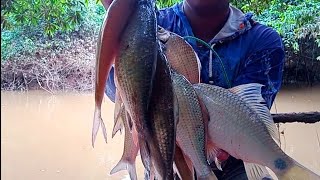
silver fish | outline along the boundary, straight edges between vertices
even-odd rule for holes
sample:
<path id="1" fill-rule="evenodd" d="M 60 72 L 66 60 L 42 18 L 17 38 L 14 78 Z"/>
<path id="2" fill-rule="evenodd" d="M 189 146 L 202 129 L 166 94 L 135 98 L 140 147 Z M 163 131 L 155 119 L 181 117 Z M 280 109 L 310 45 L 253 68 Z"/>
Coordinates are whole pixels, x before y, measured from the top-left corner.
<path id="1" fill-rule="evenodd" d="M 250 163 L 246 168 L 252 169 L 247 171 L 250 177 L 255 177 L 255 173 L 261 172 L 261 166 L 265 166 L 271 169 L 280 180 L 298 179 L 311 180 L 320 179 L 320 176 L 301 165 L 282 151 L 277 142 L 279 139 L 279 135 L 271 116 L 269 110 L 266 106 L 261 94 L 261 84 L 254 83 L 237 86 L 230 89 L 226 89 L 211 85 L 199 83 L 194 85 L 196 92 L 207 108 L 210 116 L 210 121 L 208 127 L 210 137 L 216 146 L 224 150 L 237 159 L 242 159 L 245 163 Z"/>
<path id="2" fill-rule="evenodd" d="M 203 118 L 202 111 L 197 95 L 193 87 L 189 81 L 182 75 L 175 72 L 171 74 L 173 74 L 174 89 L 178 101 L 179 109 L 179 121 L 177 125 L 177 142 L 184 154 L 188 156 L 192 162 L 195 169 L 198 179 L 217 179 L 207 161 L 206 152 L 206 145 L 205 126 Z"/>

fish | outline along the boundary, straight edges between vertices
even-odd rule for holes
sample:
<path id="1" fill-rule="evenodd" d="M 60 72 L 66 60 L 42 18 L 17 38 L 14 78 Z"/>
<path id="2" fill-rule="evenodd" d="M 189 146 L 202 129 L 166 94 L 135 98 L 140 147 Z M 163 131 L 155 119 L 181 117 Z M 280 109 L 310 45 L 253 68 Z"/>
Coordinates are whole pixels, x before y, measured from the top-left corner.
<path id="1" fill-rule="evenodd" d="M 111 175 L 122 170 L 127 170 L 130 176 L 130 180 L 137 180 L 136 168 L 135 163 L 136 157 L 138 153 L 139 149 L 139 146 L 134 143 L 133 140 L 131 130 L 130 130 L 128 122 L 132 121 L 124 108 L 122 108 L 119 113 L 120 113 L 121 118 L 119 118 L 120 122 L 122 120 L 124 128 L 125 133 L 124 142 L 124 147 L 123 154 L 120 160 L 117 164 L 111 171 L 110 173 Z"/>
<path id="2" fill-rule="evenodd" d="M 270 168 L 280 180 L 299 179 L 310 180 L 320 179 L 319 175 L 304 167 L 281 150 L 279 146 L 279 134 L 264 100 L 261 95 L 261 89 L 263 85 L 256 83 L 243 84 L 229 89 L 207 84 L 199 83 L 193 86 L 201 100 L 205 105 L 208 111 L 210 118 L 208 125 L 208 132 L 210 139 L 214 142 L 216 146 L 224 150 L 232 156 L 243 161 L 249 177 L 256 179 L 262 179 L 260 174 L 264 174 L 265 167 Z"/>
<path id="3" fill-rule="evenodd" d="M 107 137 L 106 128 L 103 120 L 101 116 L 101 107 L 104 94 L 106 86 L 106 81 L 108 77 L 112 64 L 113 64 L 118 53 L 121 35 L 127 23 L 129 18 L 134 10 L 135 5 L 137 2 L 137 0 L 115 0 L 105 8 L 108 8 L 103 24 L 99 33 L 98 41 L 97 43 L 96 62 L 95 69 L 96 67 L 95 82 L 95 106 L 93 122 L 92 133 L 92 137 L 91 139 L 93 148 L 100 125 L 101 126 L 105 141 L 107 143 Z"/>
<path id="4" fill-rule="evenodd" d="M 150 150 L 150 155 L 152 164 L 152 168 L 154 168 L 156 177 L 160 179 L 165 179 L 169 180 L 173 179 L 173 162 L 175 150 L 176 138 L 176 124 L 177 110 L 175 107 L 175 103 L 173 85 L 171 77 L 171 70 L 167 61 L 164 55 L 160 48 L 158 52 L 157 68 L 155 76 L 151 99 L 150 100 L 150 104 L 149 115 L 150 119 L 149 126 L 151 139 L 147 141 L 147 145 Z"/>
<path id="5" fill-rule="evenodd" d="M 156 33 L 157 29 L 156 27 L 155 4 L 153 0 L 136 0 L 138 1 L 135 7 L 135 11 L 130 18 L 130 20 L 123 33 L 121 39 L 119 51 L 120 51 L 119 55 L 116 59 L 115 64 L 115 75 L 117 78 L 118 87 L 117 88 L 123 103 L 131 118 L 134 125 L 137 129 L 141 138 L 144 137 L 148 130 L 146 127 L 146 123 L 148 123 L 148 113 L 149 105 L 157 59 L 157 44 Z"/>
<path id="6" fill-rule="evenodd" d="M 193 84 L 195 83 L 199 83 L 200 81 L 200 74 L 201 66 L 200 61 L 196 53 L 193 49 L 191 45 L 180 36 L 174 33 L 170 32 L 170 36 L 168 36 L 166 30 L 159 29 L 159 37 L 166 40 L 165 45 L 165 54 L 167 58 L 169 61 L 171 68 L 175 70 L 176 72 L 181 74 L 185 76 L 188 81 Z"/>
<path id="7" fill-rule="evenodd" d="M 196 172 L 197 179 L 217 179 L 207 161 L 207 156 L 206 145 L 207 141 L 206 138 L 205 125 L 202 112 L 201 106 L 199 102 L 198 97 L 191 83 L 182 75 L 174 71 L 172 74 L 175 94 L 177 98 L 179 107 L 179 120 L 177 126 L 176 139 L 179 146 L 185 155 L 191 160 Z"/>
<path id="8" fill-rule="evenodd" d="M 145 168 L 150 172 L 151 162 L 150 155 L 146 143 L 150 135 L 147 125 L 149 122 L 149 107 L 151 92 L 152 94 L 153 81 L 156 69 L 157 61 L 157 50 L 158 46 L 156 34 L 157 30 L 157 26 L 155 10 L 155 0 L 138 0 L 134 7 L 134 11 L 130 18 L 130 20 L 122 34 L 120 44 L 119 53 L 115 61 L 115 75 L 117 78 L 117 83 L 118 85 L 117 90 L 119 93 L 125 108 L 132 120 L 133 126 L 138 133 L 137 136 L 133 135 L 134 142 L 139 143 L 141 160 Z"/>

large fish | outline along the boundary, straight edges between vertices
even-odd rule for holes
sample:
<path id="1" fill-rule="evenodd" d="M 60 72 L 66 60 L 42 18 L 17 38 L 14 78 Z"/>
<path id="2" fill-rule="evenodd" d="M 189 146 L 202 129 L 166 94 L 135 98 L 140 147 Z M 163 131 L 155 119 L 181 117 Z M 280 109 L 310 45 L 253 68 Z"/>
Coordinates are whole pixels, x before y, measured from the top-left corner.
<path id="1" fill-rule="evenodd" d="M 133 140 L 132 134 L 128 124 L 131 120 L 129 115 L 127 114 L 125 109 L 123 108 L 119 111 L 121 118 L 118 119 L 118 121 L 122 121 L 123 123 L 124 128 L 125 132 L 124 143 L 124 147 L 123 154 L 120 161 L 118 163 L 111 171 L 110 174 L 113 174 L 117 172 L 122 170 L 126 170 L 129 172 L 130 178 L 132 180 L 137 180 L 137 177 L 135 163 L 136 157 L 139 149 L 138 145 L 135 144 Z"/>
<path id="2" fill-rule="evenodd" d="M 206 143 L 205 126 L 203 118 L 202 111 L 197 95 L 191 83 L 182 75 L 178 73 L 174 72 L 172 74 L 174 85 L 175 94 L 177 98 L 179 107 L 179 121 L 177 125 L 177 142 L 184 153 L 186 155 L 190 158 L 195 169 L 198 179 L 217 179 L 207 161 L 206 148 Z"/>
<path id="3" fill-rule="evenodd" d="M 210 116 L 210 121 L 208 126 L 210 139 L 211 138 L 216 146 L 224 150 L 234 157 L 243 160 L 249 176 L 252 177 L 259 176 L 260 166 L 265 166 L 271 169 L 280 180 L 292 180 L 296 179 L 311 180 L 315 180 L 320 179 L 320 176 L 304 167 L 283 152 L 277 143 L 279 140 L 279 135 L 268 108 L 267 108 L 261 95 L 261 89 L 262 85 L 254 83 L 233 87 L 235 88 L 227 89 L 211 85 L 203 84 L 195 84 L 194 87 L 197 93 L 206 106 Z M 260 179 L 256 177 L 255 179 Z"/>
<path id="4" fill-rule="evenodd" d="M 101 106 L 104 95 L 106 85 L 106 81 L 110 70 L 116 56 L 118 52 L 120 41 L 120 37 L 128 21 L 129 17 L 132 13 L 136 4 L 137 0 L 114 0 L 109 7 L 110 1 L 107 2 L 106 8 L 108 8 L 106 16 L 103 24 L 99 34 L 97 47 L 95 85 L 95 109 L 93 122 L 92 133 L 92 145 L 93 147 L 99 127 L 102 126 L 103 134 L 106 142 L 107 140 L 106 129 L 101 116 Z"/>
<path id="5" fill-rule="evenodd" d="M 153 0 L 137 0 L 138 2 L 127 26 L 123 32 L 119 50 L 120 52 L 115 62 L 115 74 L 117 78 L 118 85 L 117 89 L 124 104 L 125 108 L 128 112 L 141 137 L 145 137 L 146 125 L 148 121 L 148 110 L 152 87 L 152 82 L 154 77 L 157 59 L 156 58 L 157 53 L 156 30 L 156 26 L 155 5 Z"/>
<path id="6" fill-rule="evenodd" d="M 171 71 L 168 62 L 160 50 L 158 53 L 157 68 L 155 77 L 154 82 L 150 104 L 150 132 L 151 137 L 147 142 L 148 146 L 150 150 L 150 154 L 152 162 L 152 166 L 155 170 L 155 174 L 157 178 L 169 180 L 173 179 L 173 160 L 175 151 L 176 133 L 175 117 L 177 117 L 177 111 L 175 108 L 175 104 L 174 93 L 171 76 Z"/>

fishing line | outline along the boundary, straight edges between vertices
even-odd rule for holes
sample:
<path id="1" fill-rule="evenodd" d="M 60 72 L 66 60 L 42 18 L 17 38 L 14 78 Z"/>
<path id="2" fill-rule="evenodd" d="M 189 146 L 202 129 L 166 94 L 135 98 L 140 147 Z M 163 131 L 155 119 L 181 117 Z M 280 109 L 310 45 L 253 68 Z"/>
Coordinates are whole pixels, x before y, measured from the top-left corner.
<path id="1" fill-rule="evenodd" d="M 227 83 L 229 88 L 231 88 L 231 84 L 226 72 L 225 67 L 219 55 L 218 54 L 209 44 L 202 40 L 193 36 L 185 36 L 183 37 L 185 40 L 189 39 L 193 39 L 199 42 L 204 45 L 214 53 L 217 58 L 218 58 L 222 68 L 223 69 L 224 77 Z"/>

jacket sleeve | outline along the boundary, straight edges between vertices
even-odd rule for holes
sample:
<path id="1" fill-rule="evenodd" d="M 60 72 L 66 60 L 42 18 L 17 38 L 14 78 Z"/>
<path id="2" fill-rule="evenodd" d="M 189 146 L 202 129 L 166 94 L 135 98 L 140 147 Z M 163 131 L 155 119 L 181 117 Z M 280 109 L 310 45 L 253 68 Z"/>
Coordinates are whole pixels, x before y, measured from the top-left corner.
<path id="1" fill-rule="evenodd" d="M 113 102 L 115 102 L 115 97 L 116 89 L 114 81 L 114 67 L 112 67 L 110 71 L 106 85 L 105 93 L 109 99 Z"/>
<path id="2" fill-rule="evenodd" d="M 267 49 L 252 53 L 245 61 L 245 62 L 240 65 L 239 72 L 233 84 L 235 86 L 248 83 L 259 83 L 263 85 L 262 90 L 262 96 L 266 102 L 269 109 L 270 109 L 272 105 L 276 95 L 281 87 L 283 71 L 284 61 L 284 50 L 281 48 L 275 48 L 271 49 Z"/>

